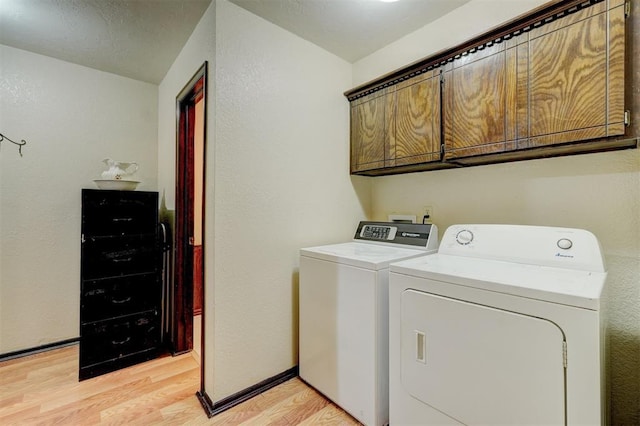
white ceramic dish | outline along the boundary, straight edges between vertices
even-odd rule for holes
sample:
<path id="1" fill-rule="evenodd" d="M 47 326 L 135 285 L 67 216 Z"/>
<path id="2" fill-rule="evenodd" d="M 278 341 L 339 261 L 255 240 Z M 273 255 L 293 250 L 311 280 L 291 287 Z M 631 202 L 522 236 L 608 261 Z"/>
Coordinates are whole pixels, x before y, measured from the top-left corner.
<path id="1" fill-rule="evenodd" d="M 126 180 L 98 179 L 100 180 L 94 180 L 99 189 L 110 190 L 135 190 L 137 186 L 140 182 L 138 181 Z"/>

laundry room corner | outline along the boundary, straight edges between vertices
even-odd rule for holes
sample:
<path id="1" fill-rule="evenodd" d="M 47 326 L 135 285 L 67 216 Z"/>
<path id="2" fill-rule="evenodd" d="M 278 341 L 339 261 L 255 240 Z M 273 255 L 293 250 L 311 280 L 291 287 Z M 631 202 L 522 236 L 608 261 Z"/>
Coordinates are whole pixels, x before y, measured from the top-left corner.
<path id="1" fill-rule="evenodd" d="M 372 179 L 372 204 L 370 220 L 386 220 L 391 213 L 413 215 L 422 219 L 427 206 L 432 214 L 429 219 L 444 232 L 451 224 L 463 223 L 513 224 L 578 228 L 589 230 L 599 239 L 605 259 L 608 275 L 605 287 L 606 299 L 601 300 L 608 313 L 608 362 L 605 376 L 609 384 L 609 419 L 612 424 L 640 424 L 640 149 L 588 154 L 379 177 Z M 438 20 L 354 64 L 354 83 L 358 84 L 452 45 L 466 37 L 470 37 L 538 6 L 545 1 L 514 2 L 498 1 L 490 3 L 473 0 Z M 625 133 L 631 137 L 640 136 L 640 73 L 634 70 L 628 74 L 629 83 L 625 101 L 631 112 L 631 124 Z M 627 22 L 628 40 L 627 62 L 632 63 L 640 53 L 638 34 L 640 27 L 640 8 L 633 6 Z M 428 45 L 419 41 L 429 39 Z"/>

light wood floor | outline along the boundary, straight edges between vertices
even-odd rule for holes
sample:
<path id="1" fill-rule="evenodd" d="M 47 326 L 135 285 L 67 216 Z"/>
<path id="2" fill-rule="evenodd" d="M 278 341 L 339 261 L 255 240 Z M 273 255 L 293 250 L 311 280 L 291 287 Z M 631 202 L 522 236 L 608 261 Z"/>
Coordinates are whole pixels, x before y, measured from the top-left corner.
<path id="1" fill-rule="evenodd" d="M 199 386 L 199 354 L 194 352 L 176 357 L 168 356 L 78 383 L 78 346 L 74 345 L 0 363 L 0 425 L 114 425 L 118 424 L 137 425 L 359 425 L 357 421 L 298 379 L 293 379 L 208 420 L 195 394 Z"/>

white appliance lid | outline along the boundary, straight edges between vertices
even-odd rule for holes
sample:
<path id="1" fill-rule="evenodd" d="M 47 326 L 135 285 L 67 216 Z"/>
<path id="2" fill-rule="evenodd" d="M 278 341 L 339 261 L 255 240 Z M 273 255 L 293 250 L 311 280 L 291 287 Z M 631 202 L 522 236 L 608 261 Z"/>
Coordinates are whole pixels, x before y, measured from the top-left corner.
<path id="1" fill-rule="evenodd" d="M 599 302 L 606 279 L 606 273 L 599 243 L 592 233 L 580 229 L 511 225 L 453 225 L 446 230 L 437 254 L 427 258 L 401 262 L 390 266 L 392 272 L 464 286 L 595 310 L 599 309 Z"/>
<path id="2" fill-rule="evenodd" d="M 606 272 L 581 271 L 542 266 L 472 258 L 463 258 L 438 253 L 430 256 L 393 263 L 390 267 L 391 272 L 463 286 L 561 304 L 595 310 L 599 309 L 599 302 L 606 279 Z"/>
<path id="3" fill-rule="evenodd" d="M 390 263 L 397 261 L 419 256 L 423 256 L 434 252 L 394 245 L 385 245 L 355 242 L 304 248 L 300 250 L 300 255 L 302 256 L 374 270 L 387 269 Z"/>

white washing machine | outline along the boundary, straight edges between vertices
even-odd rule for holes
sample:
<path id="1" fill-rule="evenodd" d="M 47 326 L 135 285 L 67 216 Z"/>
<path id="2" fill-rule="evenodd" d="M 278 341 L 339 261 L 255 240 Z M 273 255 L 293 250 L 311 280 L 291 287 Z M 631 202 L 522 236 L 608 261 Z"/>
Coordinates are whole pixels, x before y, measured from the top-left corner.
<path id="1" fill-rule="evenodd" d="M 365 425 L 382 425 L 388 423 L 388 291 L 389 263 L 432 253 L 437 249 L 437 229 L 436 225 L 375 222 L 360 222 L 352 242 L 300 249 L 299 322 L 299 371 L 300 377 Z"/>
<path id="2" fill-rule="evenodd" d="M 606 278 L 604 263 L 598 241 L 589 231 L 576 229 L 503 225 L 457 225 L 447 228 L 436 255 L 391 264 L 390 269 L 390 425 L 598 425 L 606 423 L 604 396 L 604 331 L 600 301 Z"/>

